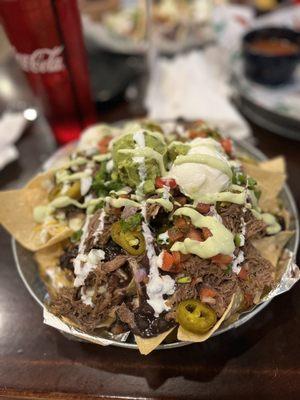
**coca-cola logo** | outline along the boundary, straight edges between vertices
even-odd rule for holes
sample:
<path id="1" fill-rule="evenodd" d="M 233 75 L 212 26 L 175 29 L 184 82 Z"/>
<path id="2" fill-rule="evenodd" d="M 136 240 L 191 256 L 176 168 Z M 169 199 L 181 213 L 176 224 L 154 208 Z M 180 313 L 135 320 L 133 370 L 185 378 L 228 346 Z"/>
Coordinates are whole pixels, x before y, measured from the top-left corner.
<path id="1" fill-rule="evenodd" d="M 25 72 L 38 73 L 50 73 L 62 71 L 65 67 L 63 60 L 62 54 L 63 50 L 63 46 L 57 46 L 51 49 L 47 48 L 36 49 L 33 53 L 29 54 L 15 52 L 15 56 L 17 61 Z"/>

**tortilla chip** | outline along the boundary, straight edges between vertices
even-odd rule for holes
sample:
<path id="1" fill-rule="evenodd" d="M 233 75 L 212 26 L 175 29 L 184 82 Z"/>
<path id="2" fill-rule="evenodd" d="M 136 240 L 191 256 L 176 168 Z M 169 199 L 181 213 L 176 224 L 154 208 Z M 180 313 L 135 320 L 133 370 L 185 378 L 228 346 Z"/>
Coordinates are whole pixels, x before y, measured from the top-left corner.
<path id="1" fill-rule="evenodd" d="M 263 211 L 267 211 L 274 212 L 278 211 L 278 196 L 283 187 L 286 180 L 286 173 L 274 170 L 273 167 L 275 164 L 275 168 L 282 168 L 282 161 L 275 161 L 278 159 L 274 159 L 267 162 L 261 163 L 259 165 L 255 165 L 248 163 L 243 163 L 243 166 L 247 174 L 252 177 L 258 182 L 258 186 L 261 190 L 261 196 L 259 200 L 259 205 Z"/>
<path id="2" fill-rule="evenodd" d="M 23 246 L 31 251 L 35 251 L 55 244 L 69 237 L 72 233 L 71 229 L 67 226 L 60 223 L 52 223 L 49 230 L 50 238 L 44 243 L 41 238 L 42 225 L 37 225 L 33 218 L 33 209 L 38 205 L 46 204 L 48 192 L 47 187 L 50 181 L 53 171 L 49 171 L 38 175 L 26 185 L 23 189 L 0 192 L 0 222 L 9 233 Z"/>
<path id="3" fill-rule="evenodd" d="M 58 244 L 39 251 L 35 254 L 35 260 L 37 261 L 39 268 L 39 273 L 42 279 L 46 286 L 49 293 L 55 295 L 60 288 L 67 287 L 73 287 L 73 279 L 72 275 L 68 270 L 64 270 L 59 267 L 59 258 L 63 251 L 63 246 L 60 244 Z"/>
<path id="4" fill-rule="evenodd" d="M 235 295 L 233 295 L 230 303 L 225 311 L 223 315 L 217 322 L 214 326 L 214 327 L 204 334 L 197 334 L 190 332 L 186 330 L 181 326 L 179 326 L 177 336 L 178 340 L 192 342 L 202 342 L 207 340 L 220 326 L 229 314 L 234 303 L 235 297 Z"/>
<path id="5" fill-rule="evenodd" d="M 171 329 L 159 335 L 152 338 L 148 338 L 146 339 L 139 336 L 135 335 L 135 340 L 138 348 L 141 354 L 146 355 L 147 355 L 153 351 L 156 347 L 160 345 L 167 336 L 171 333 L 174 328 L 171 328 Z"/>
<path id="6" fill-rule="evenodd" d="M 261 239 L 253 241 L 253 244 L 258 251 L 260 252 L 261 256 L 270 261 L 273 266 L 276 267 L 279 259 L 282 253 L 283 249 L 287 243 L 294 234 L 294 231 L 282 231 L 275 235 L 271 236 L 265 237 Z"/>
<path id="7" fill-rule="evenodd" d="M 259 163 L 259 165 L 262 169 L 273 172 L 277 172 L 285 174 L 286 172 L 286 166 L 285 159 L 281 156 L 268 160 L 264 161 Z"/>

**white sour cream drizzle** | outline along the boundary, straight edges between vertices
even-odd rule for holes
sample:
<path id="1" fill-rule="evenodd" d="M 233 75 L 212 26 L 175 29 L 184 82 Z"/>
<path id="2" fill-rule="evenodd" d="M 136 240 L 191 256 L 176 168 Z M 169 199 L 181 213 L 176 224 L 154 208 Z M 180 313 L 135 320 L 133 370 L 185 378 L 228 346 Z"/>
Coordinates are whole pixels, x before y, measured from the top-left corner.
<path id="1" fill-rule="evenodd" d="M 240 264 L 245 260 L 244 253 L 241 249 L 238 254 L 235 258 L 232 263 L 232 271 L 237 274 L 240 272 L 241 268 Z"/>
<path id="2" fill-rule="evenodd" d="M 147 303 L 153 308 L 156 318 L 164 311 L 168 311 L 170 308 L 166 304 L 166 302 L 163 297 L 165 295 L 170 295 L 174 293 L 175 289 L 175 281 L 168 275 L 160 276 L 159 270 L 158 268 L 161 261 L 159 257 L 156 255 L 153 243 L 153 238 L 149 227 L 147 223 L 142 222 L 142 229 L 143 235 L 145 239 L 147 252 L 147 256 L 149 260 L 150 269 L 149 274 L 149 281 L 146 287 L 147 291 L 148 298 Z"/>
<path id="3" fill-rule="evenodd" d="M 85 222 L 82 229 L 82 233 L 80 243 L 79 242 L 78 254 L 74 260 L 73 262 L 74 266 L 74 273 L 76 277 L 74 282 L 74 286 L 77 287 L 83 285 L 84 281 L 87 276 L 84 266 L 83 262 L 86 258 L 85 254 L 84 256 L 85 250 L 85 241 L 88 235 L 88 228 L 91 217 L 92 216 L 88 215 L 87 214 Z"/>
<path id="4" fill-rule="evenodd" d="M 97 228 L 93 235 L 94 239 L 94 243 L 96 243 L 99 237 L 102 233 L 104 229 L 105 223 L 105 218 L 106 214 L 104 210 L 105 209 L 102 209 L 99 218 L 99 223 Z"/>
<path id="5" fill-rule="evenodd" d="M 241 240 L 240 246 L 244 246 L 245 242 L 246 230 L 246 224 L 244 218 L 245 217 L 241 217 L 241 229 L 240 242 Z"/>
<path id="6" fill-rule="evenodd" d="M 82 234 L 78 250 L 78 254 L 73 263 L 74 265 L 74 273 L 75 275 L 74 286 L 77 287 L 84 285 L 85 280 L 91 271 L 96 268 L 97 265 L 105 258 L 105 254 L 103 250 L 93 249 L 88 253 L 90 254 L 85 254 L 86 247 L 85 242 L 88 235 L 88 227 L 90 222 L 91 216 L 87 215 L 82 231 Z"/>
<path id="7" fill-rule="evenodd" d="M 86 288 L 85 291 L 82 287 L 80 292 L 81 296 L 81 299 L 84 304 L 89 306 L 94 307 L 94 302 L 93 304 L 92 298 L 94 294 L 94 289 L 92 288 Z"/>

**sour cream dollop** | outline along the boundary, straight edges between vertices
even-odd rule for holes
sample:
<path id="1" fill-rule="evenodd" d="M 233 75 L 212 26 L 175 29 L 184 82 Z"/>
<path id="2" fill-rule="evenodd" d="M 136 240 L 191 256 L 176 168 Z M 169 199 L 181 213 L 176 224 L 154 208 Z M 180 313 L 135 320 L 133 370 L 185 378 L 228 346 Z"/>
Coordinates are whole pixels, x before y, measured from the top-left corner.
<path id="1" fill-rule="evenodd" d="M 220 162 L 230 170 L 230 164 L 223 151 L 220 143 L 210 138 L 197 138 L 190 142 L 191 147 L 187 154 L 191 159 L 193 155 L 205 155 L 210 156 L 212 161 L 216 160 L 216 166 L 206 164 L 198 162 L 186 162 L 176 165 L 176 159 L 168 175 L 168 176 L 175 179 L 181 190 L 184 193 L 191 198 L 195 200 L 206 194 L 218 193 L 225 190 L 229 185 L 231 181 L 230 177 L 223 171 L 217 167 L 217 163 Z"/>

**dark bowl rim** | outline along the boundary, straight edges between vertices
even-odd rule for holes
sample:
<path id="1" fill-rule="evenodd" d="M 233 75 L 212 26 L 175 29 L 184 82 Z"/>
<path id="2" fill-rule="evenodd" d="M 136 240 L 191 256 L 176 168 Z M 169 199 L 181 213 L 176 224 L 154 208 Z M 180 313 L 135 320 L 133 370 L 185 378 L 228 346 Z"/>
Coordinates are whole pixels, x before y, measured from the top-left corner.
<path id="1" fill-rule="evenodd" d="M 262 27 L 254 28 L 247 31 L 242 38 L 242 49 L 244 54 L 252 55 L 258 57 L 269 59 L 288 59 L 293 58 L 291 59 L 300 58 L 300 31 L 297 31 L 289 27 L 285 26 L 275 26 L 269 25 L 271 26 L 266 26 Z M 267 54 L 261 51 L 252 50 L 247 46 L 252 42 L 252 38 L 248 38 L 252 35 L 261 33 L 270 31 L 273 31 L 289 33 L 295 35 L 295 40 L 291 40 L 290 38 L 286 38 L 293 43 L 295 43 L 298 45 L 299 49 L 297 52 L 291 54 L 279 55 L 271 54 Z M 254 36 L 253 39 L 257 39 Z M 284 37 L 281 38 L 284 39 Z"/>

